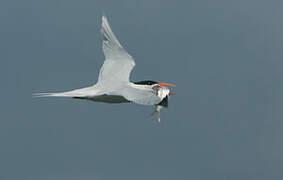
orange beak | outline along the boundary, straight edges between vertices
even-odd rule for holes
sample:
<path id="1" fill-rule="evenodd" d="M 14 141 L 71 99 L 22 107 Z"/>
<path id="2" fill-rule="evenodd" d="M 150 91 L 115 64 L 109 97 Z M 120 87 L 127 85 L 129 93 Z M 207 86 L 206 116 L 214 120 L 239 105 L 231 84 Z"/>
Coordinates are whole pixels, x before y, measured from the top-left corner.
<path id="1" fill-rule="evenodd" d="M 158 85 L 163 86 L 176 87 L 176 85 L 175 84 L 165 83 L 159 82 Z"/>

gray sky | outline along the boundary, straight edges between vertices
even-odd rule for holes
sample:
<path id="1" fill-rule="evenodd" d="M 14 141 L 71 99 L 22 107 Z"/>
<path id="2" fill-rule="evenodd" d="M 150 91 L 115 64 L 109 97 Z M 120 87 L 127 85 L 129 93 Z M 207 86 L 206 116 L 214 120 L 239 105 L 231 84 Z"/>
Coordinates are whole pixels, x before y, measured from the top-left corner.
<path id="1" fill-rule="evenodd" d="M 282 12 L 283 0 L 241 0 L 237 1 L 217 0 L 192 0 L 188 1 L 156 0 L 124 0 L 120 1 L 74 0 L 37 0 L 15 1 L 1 0 L 0 5 L 0 78 L 1 82 L 0 121 L 0 180 L 113 180 L 165 180 L 169 179 L 220 180 L 250 180 L 283 179 L 283 123 L 282 119 L 283 97 L 282 73 L 283 41 L 283 16 Z M 113 30 L 125 48 L 135 59 L 137 64 L 131 76 L 131 80 L 140 80 L 149 79 L 174 83 L 178 86 L 172 90 L 177 94 L 169 100 L 169 109 L 163 110 L 161 123 L 149 118 L 152 107 L 129 104 L 114 105 L 62 98 L 48 98 L 40 99 L 30 98 L 33 92 L 62 91 L 88 86 L 96 82 L 97 76 L 104 59 L 101 48 L 100 25 L 103 10 L 107 15 Z"/>

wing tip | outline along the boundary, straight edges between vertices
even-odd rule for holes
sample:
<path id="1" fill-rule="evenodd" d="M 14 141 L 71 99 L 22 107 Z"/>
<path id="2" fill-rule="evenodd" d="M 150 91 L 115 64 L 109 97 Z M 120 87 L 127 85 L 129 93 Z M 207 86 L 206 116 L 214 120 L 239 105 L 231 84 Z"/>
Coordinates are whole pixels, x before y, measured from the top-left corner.
<path id="1" fill-rule="evenodd" d="M 107 18 L 104 12 L 102 14 L 102 20 L 108 19 Z"/>
<path id="2" fill-rule="evenodd" d="M 105 14 L 103 12 L 102 17 L 102 28 L 107 25 L 109 24 L 108 21 L 108 20 Z"/>

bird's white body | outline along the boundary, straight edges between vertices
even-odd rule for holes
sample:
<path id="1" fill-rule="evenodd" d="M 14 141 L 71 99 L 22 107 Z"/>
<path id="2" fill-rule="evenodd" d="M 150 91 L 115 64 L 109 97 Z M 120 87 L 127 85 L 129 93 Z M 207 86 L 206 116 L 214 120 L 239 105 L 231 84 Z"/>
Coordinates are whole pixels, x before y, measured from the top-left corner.
<path id="1" fill-rule="evenodd" d="M 164 98 L 169 96 L 170 91 L 167 87 L 163 86 L 158 86 L 157 90 L 153 88 L 156 85 L 135 84 L 130 81 L 130 74 L 132 70 L 135 65 L 134 59 L 127 53 L 118 40 L 112 31 L 107 19 L 104 15 L 102 18 L 102 26 L 101 30 L 103 37 L 103 51 L 105 56 L 105 60 L 103 66 L 101 67 L 97 83 L 95 85 L 88 87 L 65 92 L 55 93 L 40 93 L 34 94 L 41 97 L 43 96 L 66 97 L 70 97 L 83 99 L 87 99 L 100 102 L 113 103 L 118 103 L 133 102 L 138 104 L 147 105 L 158 105 Z M 158 112 L 161 108 L 157 108 Z"/>

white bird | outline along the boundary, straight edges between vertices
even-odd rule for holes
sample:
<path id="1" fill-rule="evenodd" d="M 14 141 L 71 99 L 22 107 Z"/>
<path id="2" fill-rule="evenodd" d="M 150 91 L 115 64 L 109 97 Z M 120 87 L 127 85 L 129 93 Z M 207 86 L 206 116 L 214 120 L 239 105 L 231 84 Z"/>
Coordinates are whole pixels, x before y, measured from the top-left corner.
<path id="1" fill-rule="evenodd" d="M 102 26 L 101 31 L 103 38 L 103 50 L 105 57 L 104 63 L 101 67 L 97 83 L 92 86 L 84 88 L 72 90 L 71 91 L 55 93 L 38 93 L 34 94 L 35 96 L 42 97 L 50 96 L 55 97 L 68 97 L 91 100 L 93 101 L 109 103 L 122 103 L 133 102 L 138 104 L 147 105 L 152 105 L 157 106 L 153 114 L 157 115 L 160 122 L 160 111 L 161 107 L 168 107 L 168 98 L 172 94 L 167 86 L 175 87 L 175 84 L 157 82 L 149 80 L 136 82 L 130 82 L 130 74 L 132 70 L 135 65 L 135 62 L 131 55 L 129 55 L 120 43 L 112 31 L 106 17 L 102 15 Z"/>

